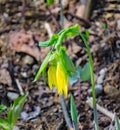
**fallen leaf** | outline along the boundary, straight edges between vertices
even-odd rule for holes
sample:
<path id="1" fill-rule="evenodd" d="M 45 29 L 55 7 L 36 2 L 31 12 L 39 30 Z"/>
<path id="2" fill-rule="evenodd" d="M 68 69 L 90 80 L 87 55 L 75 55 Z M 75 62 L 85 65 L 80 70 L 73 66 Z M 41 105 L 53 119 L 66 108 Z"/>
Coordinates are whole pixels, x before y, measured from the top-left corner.
<path id="1" fill-rule="evenodd" d="M 12 81 L 8 71 L 4 68 L 0 69 L 0 83 L 5 84 L 9 86 L 13 85 L 12 84 Z"/>
<path id="2" fill-rule="evenodd" d="M 21 52 L 26 53 L 32 56 L 39 61 L 40 59 L 40 52 L 39 48 L 35 45 L 35 43 L 33 39 L 33 35 L 32 34 L 25 31 L 26 30 L 22 30 L 18 32 L 14 32 L 10 33 L 10 37 L 9 44 L 11 48 L 12 49 L 16 52 Z"/>

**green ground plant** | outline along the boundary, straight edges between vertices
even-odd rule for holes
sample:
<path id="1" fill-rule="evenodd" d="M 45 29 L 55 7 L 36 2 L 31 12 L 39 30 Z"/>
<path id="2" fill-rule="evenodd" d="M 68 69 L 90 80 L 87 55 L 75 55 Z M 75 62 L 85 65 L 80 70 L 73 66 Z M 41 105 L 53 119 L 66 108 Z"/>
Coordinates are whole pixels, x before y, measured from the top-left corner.
<path id="1" fill-rule="evenodd" d="M 44 47 L 52 46 L 50 51 L 47 55 L 40 67 L 35 77 L 34 81 L 38 80 L 39 76 L 43 73 L 47 73 L 46 70 L 47 70 L 47 66 L 49 66 L 48 69 L 48 84 L 51 90 L 53 86 L 57 88 L 59 96 L 60 95 L 65 95 L 66 98 L 68 95 L 68 83 L 69 77 L 73 79 L 75 78 L 74 75 L 76 75 L 76 68 L 73 63 L 69 57 L 66 52 L 66 48 L 62 45 L 63 41 L 66 37 L 74 37 L 78 35 L 80 36 L 84 43 L 85 44 L 89 60 L 89 62 L 87 66 L 86 64 L 86 69 L 83 69 L 79 68 L 79 71 L 81 75 L 81 80 L 86 81 L 89 77 L 90 76 L 86 73 L 89 73 L 91 78 L 92 90 L 94 113 L 95 129 L 98 130 L 99 130 L 98 122 L 97 117 L 96 101 L 95 90 L 93 67 L 92 57 L 91 55 L 89 46 L 85 36 L 80 32 L 80 28 L 78 24 L 77 24 L 73 26 L 65 29 L 63 29 L 57 34 L 53 34 L 51 38 L 47 41 L 43 42 L 39 42 L 39 46 Z M 76 120 L 77 120 L 75 105 L 73 98 L 72 96 L 71 99 L 71 116 L 73 121 L 71 126 L 71 123 L 66 119 L 69 118 L 68 113 L 66 118 L 66 113 L 63 111 L 67 123 L 70 128 L 72 127 L 73 128 L 76 130 L 78 129 L 77 124 Z M 63 107 L 65 106 L 62 106 L 63 110 L 65 110 Z M 73 122 L 76 126 L 73 125 Z"/>
<path id="2" fill-rule="evenodd" d="M 8 108 L 4 105 L 2 103 L 0 106 L 0 113 Z"/>
<path id="3" fill-rule="evenodd" d="M 20 113 L 22 110 L 25 100 L 27 96 L 27 94 L 24 95 L 19 97 L 18 97 L 10 107 L 7 115 L 7 120 L 6 120 L 2 118 L 0 118 L 0 128 L 4 130 L 13 130 L 14 127 L 16 122 L 17 122 L 18 119 L 20 115 Z M 3 109 L 3 106 L 2 107 Z"/>
<path id="4" fill-rule="evenodd" d="M 115 113 L 115 120 L 114 118 L 115 122 L 115 126 L 116 130 L 120 130 L 120 121 L 118 117 L 117 117 Z"/>

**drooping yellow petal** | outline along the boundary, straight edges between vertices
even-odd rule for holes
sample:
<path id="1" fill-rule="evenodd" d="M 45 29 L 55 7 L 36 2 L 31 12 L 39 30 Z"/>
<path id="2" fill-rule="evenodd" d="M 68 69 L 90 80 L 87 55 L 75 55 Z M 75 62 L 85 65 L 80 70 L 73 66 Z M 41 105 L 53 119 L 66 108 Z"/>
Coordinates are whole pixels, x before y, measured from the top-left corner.
<path id="1" fill-rule="evenodd" d="M 68 94 L 68 77 L 64 71 L 64 70 L 61 64 L 60 63 L 59 61 L 57 64 L 57 70 L 56 74 L 57 86 L 58 92 L 61 96 L 62 93 L 64 93 L 66 97 Z"/>
<path id="2" fill-rule="evenodd" d="M 51 90 L 53 86 L 56 86 L 57 87 L 56 74 L 56 66 L 53 66 L 51 65 L 48 70 L 48 84 Z"/>
<path id="3" fill-rule="evenodd" d="M 67 98 L 68 94 L 68 81 L 66 81 L 66 84 L 63 89 L 64 93 L 64 94 Z"/>

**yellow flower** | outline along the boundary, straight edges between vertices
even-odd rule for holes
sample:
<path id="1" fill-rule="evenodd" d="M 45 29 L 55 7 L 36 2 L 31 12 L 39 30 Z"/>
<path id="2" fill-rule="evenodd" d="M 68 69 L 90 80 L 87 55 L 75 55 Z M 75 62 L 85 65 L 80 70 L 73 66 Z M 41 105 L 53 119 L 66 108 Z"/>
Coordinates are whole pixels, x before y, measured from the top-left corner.
<path id="1" fill-rule="evenodd" d="M 63 68 L 60 62 L 59 63 L 58 61 L 57 66 L 55 66 L 51 65 L 48 70 L 48 82 L 50 89 L 51 87 L 51 90 L 54 85 L 58 90 L 58 94 L 62 95 L 63 92 L 64 94 L 67 98 L 68 92 L 68 77 Z"/>
<path id="2" fill-rule="evenodd" d="M 57 70 L 56 75 L 57 83 L 58 93 L 61 95 L 63 91 L 66 97 L 68 94 L 68 77 L 65 72 L 61 64 L 60 63 L 59 61 L 57 64 Z"/>
<path id="3" fill-rule="evenodd" d="M 51 65 L 48 70 L 48 84 L 51 90 L 53 86 L 56 86 L 57 87 L 56 72 L 56 68 L 58 67 Z"/>

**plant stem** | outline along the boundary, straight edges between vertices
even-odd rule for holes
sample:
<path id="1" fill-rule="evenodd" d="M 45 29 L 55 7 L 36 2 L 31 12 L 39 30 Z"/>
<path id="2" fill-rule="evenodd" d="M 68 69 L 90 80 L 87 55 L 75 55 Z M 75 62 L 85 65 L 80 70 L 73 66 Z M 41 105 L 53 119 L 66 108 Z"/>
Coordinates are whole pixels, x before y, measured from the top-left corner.
<path id="1" fill-rule="evenodd" d="M 62 0 L 59 0 L 59 4 L 61 9 L 60 12 L 60 17 L 61 25 L 61 29 L 65 28 L 64 27 L 64 22 L 63 11 Z"/>
<path id="2" fill-rule="evenodd" d="M 96 98 L 95 89 L 94 78 L 93 65 L 92 57 L 88 43 L 80 31 L 79 34 L 83 41 L 87 49 L 87 53 L 89 58 L 90 67 L 91 77 L 92 91 L 93 103 L 94 119 L 95 123 L 95 130 L 99 130 L 100 129 L 98 123 L 97 111 L 96 104 Z"/>
<path id="3" fill-rule="evenodd" d="M 79 130 L 78 127 L 79 126 L 75 123 L 73 123 L 73 126 L 74 130 Z"/>
<path id="4" fill-rule="evenodd" d="M 67 109 L 64 97 L 63 93 L 61 96 L 61 105 L 63 112 L 65 120 L 69 128 L 72 129 L 73 128 L 72 125 L 69 115 Z"/>

